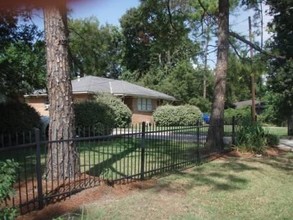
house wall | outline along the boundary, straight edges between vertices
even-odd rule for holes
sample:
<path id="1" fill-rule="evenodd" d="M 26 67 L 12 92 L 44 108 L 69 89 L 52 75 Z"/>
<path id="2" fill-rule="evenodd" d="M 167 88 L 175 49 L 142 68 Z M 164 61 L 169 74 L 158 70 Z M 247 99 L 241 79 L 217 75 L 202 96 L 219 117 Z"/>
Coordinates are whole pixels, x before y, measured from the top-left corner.
<path id="1" fill-rule="evenodd" d="M 122 99 L 125 104 L 129 107 L 132 112 L 132 124 L 136 124 L 144 122 L 144 121 L 148 123 L 153 123 L 154 122 L 152 114 L 159 105 L 161 105 L 161 101 L 160 100 L 152 99 L 152 104 L 153 110 L 151 111 L 139 111 L 137 108 L 137 104 L 138 98 L 134 97 L 123 97 Z M 42 116 L 49 116 L 49 112 L 46 108 L 46 104 L 48 103 L 47 97 L 41 96 L 37 96 L 33 97 L 26 97 L 25 99 L 26 103 L 35 108 L 38 113 Z M 91 94 L 74 94 L 73 97 L 75 103 L 78 103 L 84 101 L 93 99 Z"/>
<path id="2" fill-rule="evenodd" d="M 34 108 L 41 116 L 49 116 L 49 112 L 47 107 L 46 109 L 46 104 L 48 104 L 48 100 L 46 96 L 36 96 L 34 97 L 27 97 L 25 98 L 25 102 L 30 106 Z"/>
<path id="3" fill-rule="evenodd" d="M 139 111 L 137 107 L 137 104 L 138 98 L 131 97 L 131 101 L 129 100 L 126 101 L 128 102 L 125 102 L 131 110 L 132 112 L 132 124 L 136 124 L 144 122 L 149 123 L 154 123 L 153 117 L 152 115 L 155 110 L 158 106 L 159 102 L 158 100 L 152 99 L 152 104 L 153 110 L 151 111 L 145 112 L 147 111 Z"/>
<path id="4" fill-rule="evenodd" d="M 93 99 L 93 95 L 91 94 L 73 94 L 73 99 L 74 103 L 79 103 L 84 101 L 88 101 Z"/>

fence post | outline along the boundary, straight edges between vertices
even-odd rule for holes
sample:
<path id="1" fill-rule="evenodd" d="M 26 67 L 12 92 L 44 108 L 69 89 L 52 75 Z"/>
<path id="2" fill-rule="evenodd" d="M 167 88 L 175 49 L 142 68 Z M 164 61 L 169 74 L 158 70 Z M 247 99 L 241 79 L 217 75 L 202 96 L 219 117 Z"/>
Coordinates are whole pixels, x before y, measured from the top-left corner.
<path id="1" fill-rule="evenodd" d="M 39 207 L 37 208 L 42 209 L 44 206 L 43 196 L 42 181 L 41 165 L 41 161 L 40 136 L 40 131 L 37 127 L 35 130 L 36 149 L 36 171 L 37 183 L 37 187 L 38 201 Z"/>
<path id="2" fill-rule="evenodd" d="M 232 145 L 235 145 L 235 116 L 233 116 L 232 119 Z"/>
<path id="3" fill-rule="evenodd" d="M 144 180 L 145 164 L 145 127 L 146 123 L 144 122 L 142 122 L 142 131 L 141 135 L 142 133 L 141 146 L 141 180 Z"/>
<path id="4" fill-rule="evenodd" d="M 200 144 L 200 129 L 199 124 L 200 126 L 200 122 L 198 119 L 196 124 L 197 126 L 197 144 L 196 155 L 197 159 L 196 157 L 197 161 L 198 165 L 200 162 L 200 156 L 199 152 Z"/>

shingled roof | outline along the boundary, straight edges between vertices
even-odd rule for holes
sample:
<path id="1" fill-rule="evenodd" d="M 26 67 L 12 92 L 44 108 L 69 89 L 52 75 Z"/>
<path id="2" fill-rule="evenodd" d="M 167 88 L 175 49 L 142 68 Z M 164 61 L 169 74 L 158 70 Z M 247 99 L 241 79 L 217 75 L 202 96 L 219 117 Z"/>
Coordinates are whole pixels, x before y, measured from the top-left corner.
<path id="1" fill-rule="evenodd" d="M 125 81 L 112 79 L 93 76 L 86 76 L 73 80 L 72 81 L 72 88 L 73 94 L 77 94 L 88 93 L 92 94 L 97 93 L 109 93 L 115 96 L 128 96 L 141 97 L 166 100 L 173 101 L 177 100 L 172 96 L 153 90 L 134 84 Z M 46 89 L 36 90 L 31 94 L 25 96 L 46 96 Z"/>
<path id="2" fill-rule="evenodd" d="M 86 76 L 73 80 L 72 81 L 72 89 L 74 94 L 77 93 L 110 93 L 116 96 L 130 96 L 141 97 L 161 99 L 173 101 L 177 100 L 175 98 L 166 94 L 153 90 L 134 84 L 125 81 L 99 77 L 93 76 Z"/>

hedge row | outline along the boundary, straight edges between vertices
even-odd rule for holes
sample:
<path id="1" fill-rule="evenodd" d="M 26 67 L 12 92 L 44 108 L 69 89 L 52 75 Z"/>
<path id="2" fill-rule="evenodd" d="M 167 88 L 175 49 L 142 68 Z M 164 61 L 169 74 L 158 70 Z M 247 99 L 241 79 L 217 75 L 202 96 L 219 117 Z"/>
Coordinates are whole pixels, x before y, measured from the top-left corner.
<path id="1" fill-rule="evenodd" d="M 194 125 L 199 118 L 201 118 L 202 113 L 201 112 L 198 107 L 190 105 L 182 105 L 178 106 L 164 105 L 166 106 L 161 106 L 157 108 L 153 115 L 154 119 L 154 120 L 158 126 L 181 126 Z"/>

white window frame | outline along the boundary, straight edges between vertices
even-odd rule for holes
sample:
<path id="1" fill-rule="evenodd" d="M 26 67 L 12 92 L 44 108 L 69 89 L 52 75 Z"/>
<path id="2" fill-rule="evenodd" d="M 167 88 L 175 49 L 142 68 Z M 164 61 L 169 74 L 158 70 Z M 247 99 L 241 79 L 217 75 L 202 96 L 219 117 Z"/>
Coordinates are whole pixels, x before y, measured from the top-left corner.
<path id="1" fill-rule="evenodd" d="M 140 97 L 142 98 L 137 98 L 137 110 L 143 112 L 149 112 L 153 111 L 153 106 L 152 99 L 146 98 L 144 98 Z"/>

